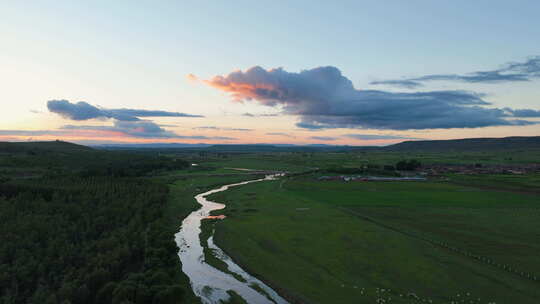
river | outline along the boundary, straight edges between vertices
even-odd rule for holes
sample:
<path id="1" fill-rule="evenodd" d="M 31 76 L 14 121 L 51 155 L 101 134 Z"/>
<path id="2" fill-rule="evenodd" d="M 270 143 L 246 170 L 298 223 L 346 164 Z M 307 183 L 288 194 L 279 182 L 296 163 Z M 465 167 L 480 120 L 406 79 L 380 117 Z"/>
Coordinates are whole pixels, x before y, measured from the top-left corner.
<path id="1" fill-rule="evenodd" d="M 218 247 L 214 244 L 212 235 L 208 240 L 208 245 L 213 251 L 216 257 L 226 263 L 229 271 L 243 278 L 245 282 L 239 280 L 232 275 L 221 271 L 206 263 L 200 239 L 201 221 L 209 217 L 211 211 L 225 208 L 225 205 L 207 200 L 206 196 L 219 192 L 225 191 L 231 187 L 257 182 L 274 179 L 282 174 L 268 175 L 264 178 L 226 185 L 197 195 L 194 197 L 202 207 L 192 213 L 184 219 L 180 230 L 175 236 L 175 240 L 180 250 L 178 254 L 182 265 L 182 270 L 189 278 L 194 293 L 201 298 L 203 303 L 218 303 L 222 300 L 226 301 L 229 297 L 228 290 L 234 291 L 249 303 L 279 303 L 288 303 L 271 288 L 245 271 L 238 265 Z M 249 286 L 256 284 L 265 292 L 260 292 Z"/>

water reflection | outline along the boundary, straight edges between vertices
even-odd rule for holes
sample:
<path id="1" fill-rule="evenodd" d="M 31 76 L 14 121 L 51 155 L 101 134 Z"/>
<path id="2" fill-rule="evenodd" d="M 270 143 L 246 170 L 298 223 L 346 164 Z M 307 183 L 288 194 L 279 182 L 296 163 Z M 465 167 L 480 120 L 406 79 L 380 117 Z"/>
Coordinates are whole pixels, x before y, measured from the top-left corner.
<path id="1" fill-rule="evenodd" d="M 208 245 L 213 251 L 216 257 L 224 262 L 228 267 L 229 271 L 241 277 L 244 281 L 240 281 L 232 275 L 218 270 L 205 262 L 203 248 L 200 243 L 200 228 L 201 220 L 209 218 L 222 218 L 226 216 L 208 216 L 211 211 L 225 208 L 225 205 L 207 200 L 205 197 L 211 194 L 227 190 L 231 187 L 257 182 L 274 179 L 282 174 L 267 175 L 265 178 L 227 185 L 199 194 L 194 198 L 203 206 L 184 219 L 180 231 L 174 236 L 179 249 L 179 255 L 183 271 L 189 277 L 194 293 L 201 298 L 203 303 L 218 303 L 229 298 L 227 291 L 232 290 L 242 297 L 249 303 L 288 303 L 272 289 L 261 281 L 247 273 L 219 248 L 213 243 L 213 237 L 208 238 Z M 252 286 L 257 285 L 264 292 L 258 292 Z"/>

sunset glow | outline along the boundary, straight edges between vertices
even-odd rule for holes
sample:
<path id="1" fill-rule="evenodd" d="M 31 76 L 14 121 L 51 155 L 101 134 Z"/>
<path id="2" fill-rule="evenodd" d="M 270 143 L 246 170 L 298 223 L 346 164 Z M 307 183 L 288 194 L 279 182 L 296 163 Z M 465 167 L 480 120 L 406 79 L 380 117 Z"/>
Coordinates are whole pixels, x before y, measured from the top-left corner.
<path id="1" fill-rule="evenodd" d="M 499 31 L 527 32 L 530 37 L 540 27 L 534 19 L 518 18 L 511 24 L 502 23 L 487 31 L 476 27 L 474 9 L 459 17 L 461 25 L 456 25 L 452 13 L 440 13 L 438 30 L 425 28 L 419 20 L 397 18 L 402 11 L 430 11 L 430 4 L 424 7 L 394 3 L 397 10 L 386 11 L 385 5 L 374 4 L 360 8 L 352 3 L 341 8 L 334 6 L 313 7 L 307 11 L 298 3 L 298 16 L 282 16 L 280 5 L 269 5 L 263 9 L 283 18 L 274 26 L 261 26 L 251 18 L 261 13 L 259 5 L 234 5 L 234 9 L 217 4 L 197 6 L 171 3 L 156 7 L 145 5 L 126 11 L 120 3 L 85 7 L 77 4 L 61 5 L 62 9 L 45 5 L 27 6 L 20 3 L 0 4 L 5 26 L 0 31 L 3 37 L 0 78 L 4 85 L 0 95 L 5 106 L 1 113 L 0 141 L 28 141 L 60 139 L 82 143 L 236 143 L 359 145 L 386 145 L 406 140 L 464 138 L 480 137 L 531 136 L 540 134 L 540 109 L 537 104 L 540 91 L 540 62 L 538 42 L 519 35 L 506 35 L 510 40 L 497 52 L 491 52 L 491 46 L 500 40 L 488 33 Z M 453 36 L 455 27 L 468 43 L 450 44 L 440 41 L 440 31 Z M 391 37 L 377 29 L 388 27 L 384 20 L 392 20 L 393 13 L 396 17 Z M 332 23 L 326 14 L 341 16 L 351 24 Z M 283 27 L 281 23 L 302 19 L 302 26 Z M 422 28 L 422 35 L 410 35 L 406 27 Z M 424 49 L 437 45 L 438 52 L 424 53 Z M 497 12 L 489 12 L 494 19 L 501 19 Z M 405 36 L 411 41 L 403 44 L 399 37 Z M 314 31 L 322 35 L 313 40 Z M 32 19 L 32 27 L 23 21 Z"/>

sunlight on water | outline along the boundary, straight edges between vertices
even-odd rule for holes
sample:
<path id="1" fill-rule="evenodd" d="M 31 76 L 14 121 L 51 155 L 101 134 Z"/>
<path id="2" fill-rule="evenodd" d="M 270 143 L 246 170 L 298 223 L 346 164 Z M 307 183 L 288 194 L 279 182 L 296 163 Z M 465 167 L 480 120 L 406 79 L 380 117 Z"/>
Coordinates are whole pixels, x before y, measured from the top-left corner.
<path id="1" fill-rule="evenodd" d="M 225 205 L 207 200 L 206 196 L 229 189 L 231 187 L 243 185 L 250 183 L 274 179 L 282 174 L 266 175 L 265 178 L 227 185 L 199 194 L 194 198 L 203 206 L 184 219 L 180 230 L 175 236 L 176 243 L 180 250 L 178 254 L 182 264 L 182 270 L 189 278 L 194 293 L 202 299 L 203 303 L 218 303 L 222 300 L 229 300 L 228 290 L 234 291 L 249 303 L 288 303 L 272 289 L 261 281 L 247 273 L 219 248 L 213 243 L 213 237 L 209 238 L 208 245 L 213 251 L 216 257 L 226 263 L 229 271 L 236 274 L 245 280 L 245 282 L 240 281 L 236 278 L 213 267 L 205 262 L 203 248 L 200 243 L 201 220 L 211 218 L 224 218 L 224 216 L 209 216 L 211 211 L 225 208 Z M 250 286 L 258 285 L 264 293 L 258 291 Z"/>

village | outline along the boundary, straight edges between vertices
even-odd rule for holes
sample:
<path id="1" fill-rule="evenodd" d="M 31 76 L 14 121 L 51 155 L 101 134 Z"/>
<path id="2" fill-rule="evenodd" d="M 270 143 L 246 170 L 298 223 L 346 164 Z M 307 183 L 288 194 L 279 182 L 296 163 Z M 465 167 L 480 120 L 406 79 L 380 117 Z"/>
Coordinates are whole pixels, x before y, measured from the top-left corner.
<path id="1" fill-rule="evenodd" d="M 400 170 L 395 170 L 391 172 L 397 176 L 352 175 L 326 175 L 318 177 L 318 181 L 334 181 L 339 180 L 347 182 L 354 181 L 365 182 L 376 181 L 374 182 L 389 181 L 426 181 L 430 178 L 435 178 L 439 179 L 444 178 L 446 174 L 478 175 L 485 174 L 504 174 L 519 175 L 536 173 L 540 172 L 540 164 L 501 165 L 483 165 L 479 164 L 461 165 L 435 164 L 423 165 L 412 171 Z"/>

